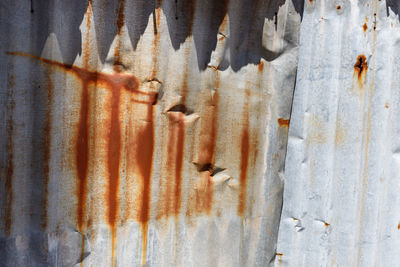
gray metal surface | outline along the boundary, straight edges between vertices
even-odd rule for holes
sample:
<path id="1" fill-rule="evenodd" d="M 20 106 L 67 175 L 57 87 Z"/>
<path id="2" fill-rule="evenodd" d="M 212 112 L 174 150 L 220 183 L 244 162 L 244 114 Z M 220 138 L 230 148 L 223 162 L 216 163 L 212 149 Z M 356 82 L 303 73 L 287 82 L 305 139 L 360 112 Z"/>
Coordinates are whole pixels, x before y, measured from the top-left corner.
<path id="1" fill-rule="evenodd" d="M 298 71 L 291 120 L 285 170 L 285 183 L 282 215 L 280 223 L 275 266 L 399 266 L 399 200 L 398 193 L 400 184 L 399 165 L 399 89 L 399 21 L 393 10 L 398 12 L 397 1 L 390 1 L 387 10 L 386 1 L 306 1 L 301 27 Z"/>
<path id="2" fill-rule="evenodd" d="M 0 2 L 0 113 L 1 174 L 0 181 L 0 257 L 2 266 L 264 266 L 274 260 L 282 200 L 282 185 L 289 121 L 297 64 L 302 1 L 204 1 L 105 1 L 13 1 Z"/>

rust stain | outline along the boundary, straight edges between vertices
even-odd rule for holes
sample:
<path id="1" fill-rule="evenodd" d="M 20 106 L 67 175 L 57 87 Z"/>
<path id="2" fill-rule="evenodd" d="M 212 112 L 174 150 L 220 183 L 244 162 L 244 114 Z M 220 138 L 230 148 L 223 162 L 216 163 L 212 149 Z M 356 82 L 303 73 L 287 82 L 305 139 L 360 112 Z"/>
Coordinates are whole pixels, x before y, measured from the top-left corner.
<path id="1" fill-rule="evenodd" d="M 119 0 L 118 16 L 117 23 L 118 30 L 117 34 L 119 35 L 124 24 L 124 18 L 125 0 Z"/>
<path id="2" fill-rule="evenodd" d="M 202 213 L 210 214 L 212 208 L 214 188 L 213 187 L 213 181 L 215 157 L 215 153 L 218 124 L 218 110 L 219 96 L 218 92 L 220 84 L 220 80 L 218 71 L 216 71 L 215 90 L 213 95 L 211 95 L 211 100 L 208 107 L 202 116 L 201 120 L 199 142 L 199 150 L 196 162 L 197 168 L 200 173 L 200 178 L 198 182 L 194 187 L 194 192 L 191 192 L 188 202 L 188 207 L 186 213 L 187 216 L 191 216 Z"/>
<path id="3" fill-rule="evenodd" d="M 147 233 L 147 224 L 149 220 L 150 190 L 150 184 L 154 143 L 153 114 L 153 104 L 156 102 L 157 94 L 153 92 L 143 92 L 138 90 L 139 86 L 139 82 L 135 76 L 116 72 L 117 73 L 109 74 L 93 71 L 28 54 L 17 52 L 7 52 L 7 55 L 22 56 L 38 60 L 44 63 L 58 68 L 74 75 L 80 79 L 82 84 L 80 117 L 78 125 L 78 132 L 76 146 L 76 160 L 78 179 L 77 191 L 78 199 L 77 215 L 78 227 L 82 230 L 86 212 L 87 184 L 87 180 L 89 156 L 88 134 L 89 120 L 89 91 L 88 86 L 92 83 L 102 85 L 106 88 L 110 89 L 112 93 L 111 106 L 111 124 L 108 143 L 108 170 L 109 176 L 108 199 L 108 221 L 115 235 L 115 225 L 118 215 L 119 205 L 118 196 L 120 159 L 121 137 L 121 128 L 119 119 L 120 111 L 120 92 L 123 88 L 139 99 L 132 98 L 132 101 L 138 104 L 147 104 L 147 122 L 145 127 L 138 135 L 136 144 L 140 144 L 138 150 L 136 151 L 138 164 L 143 180 L 143 191 L 141 209 L 139 217 L 139 221 L 143 224 L 143 231 Z M 147 239 L 145 236 L 144 242 L 145 244 Z"/>
<path id="4" fill-rule="evenodd" d="M 324 225 L 327 227 L 331 225 L 330 224 L 324 221 Z"/>
<path id="5" fill-rule="evenodd" d="M 8 134 L 7 143 L 7 151 L 8 155 L 7 162 L 7 168 L 5 180 L 5 232 L 7 236 L 10 236 L 13 218 L 12 217 L 12 212 L 14 196 L 13 189 L 14 167 L 14 160 L 13 145 L 14 147 L 13 138 L 14 133 L 13 116 L 13 112 L 15 107 L 15 103 L 13 99 L 12 89 L 15 85 L 15 79 L 13 75 L 9 75 L 8 78 L 8 84 L 7 84 L 9 91 L 8 95 L 11 99 L 9 103 L 9 109 L 8 107 L 9 114 L 7 130 L 7 136 Z"/>
<path id="6" fill-rule="evenodd" d="M 147 120 L 144 127 L 138 132 L 136 142 L 138 145 L 136 152 L 136 158 L 139 169 L 141 175 L 143 188 L 142 191 L 140 209 L 138 219 L 142 226 L 142 264 L 145 264 L 147 245 L 147 236 L 148 224 L 150 217 L 151 184 L 152 166 L 154 147 L 154 134 L 153 111 L 153 104 L 147 104 Z"/>
<path id="7" fill-rule="evenodd" d="M 339 4 L 337 7 L 337 10 L 340 10 L 341 8 L 341 6 Z"/>
<path id="8" fill-rule="evenodd" d="M 264 62 L 262 61 L 261 60 L 258 66 L 259 73 L 260 72 L 262 72 L 264 68 Z"/>
<path id="9" fill-rule="evenodd" d="M 397 225 L 398 230 L 400 230 L 400 223 L 398 223 L 398 227 Z"/>
<path id="10" fill-rule="evenodd" d="M 277 251 L 276 255 L 279 256 L 279 259 L 277 260 L 282 261 L 282 258 L 283 254 L 282 253 L 278 253 Z"/>
<path id="11" fill-rule="evenodd" d="M 366 32 L 368 28 L 367 23 L 366 21 L 363 25 L 363 29 L 364 33 Z"/>
<path id="12" fill-rule="evenodd" d="M 144 128 L 140 130 L 137 136 L 136 144 L 138 144 L 136 152 L 136 158 L 141 176 L 143 186 L 142 191 L 139 215 L 138 216 L 138 220 L 141 224 L 142 230 L 142 265 L 146 265 L 147 251 L 147 243 L 148 225 L 150 218 L 151 185 L 152 167 L 154 148 L 154 130 L 153 105 L 155 105 L 157 100 L 157 94 L 152 103 L 147 105 L 147 119 Z M 158 62 L 157 53 L 160 40 L 160 35 L 157 29 L 160 27 L 161 9 L 159 6 L 154 12 L 155 20 L 153 47 L 153 56 L 152 60 L 153 64 L 153 69 L 151 75 L 151 80 L 156 78 Z M 162 1 L 161 0 L 157 0 L 157 5 L 160 6 Z"/>
<path id="13" fill-rule="evenodd" d="M 386 110 L 387 109 L 389 108 L 389 104 L 387 102 L 385 105 Z"/>
<path id="14" fill-rule="evenodd" d="M 114 244 L 116 228 L 116 222 L 118 215 L 119 204 L 118 195 L 119 190 L 120 162 L 121 138 L 121 128 L 119 119 L 120 109 L 120 88 L 116 87 L 112 88 L 111 107 L 111 124 L 109 132 L 108 155 L 108 168 L 109 172 L 108 193 L 108 222 L 111 227 L 112 235 L 112 266 L 114 263 Z"/>
<path id="15" fill-rule="evenodd" d="M 352 75 L 356 76 L 360 87 L 361 88 L 363 83 L 364 83 L 367 72 L 368 66 L 366 58 L 364 55 L 359 55 L 354 66 L 354 74 Z"/>
<path id="16" fill-rule="evenodd" d="M 250 94 L 248 90 L 246 90 L 246 99 L 243 114 L 243 124 L 241 140 L 241 152 L 240 163 L 239 196 L 238 209 L 237 211 L 239 216 L 243 217 L 246 209 L 247 195 L 247 177 L 249 157 L 249 148 L 250 144 L 249 139 L 249 113 L 248 109 L 249 95 Z"/>
<path id="17" fill-rule="evenodd" d="M 278 118 L 278 119 L 277 121 L 280 127 L 289 127 L 290 121 L 290 119 Z"/>
<path id="18" fill-rule="evenodd" d="M 111 106 L 111 123 L 109 133 L 108 158 L 108 170 L 109 174 L 108 189 L 108 222 L 111 228 L 111 266 L 114 266 L 115 238 L 116 240 L 116 221 L 118 217 L 119 203 L 118 199 L 120 178 L 120 161 L 121 139 L 121 128 L 119 119 L 120 111 L 120 86 L 114 87 L 112 87 Z M 124 18 L 125 0 L 119 0 L 119 4 L 117 24 L 118 31 L 116 35 L 120 36 L 122 28 L 124 24 Z M 115 72 L 119 72 L 121 63 L 120 55 L 121 39 L 119 38 L 114 54 L 114 64 L 113 68 Z"/>

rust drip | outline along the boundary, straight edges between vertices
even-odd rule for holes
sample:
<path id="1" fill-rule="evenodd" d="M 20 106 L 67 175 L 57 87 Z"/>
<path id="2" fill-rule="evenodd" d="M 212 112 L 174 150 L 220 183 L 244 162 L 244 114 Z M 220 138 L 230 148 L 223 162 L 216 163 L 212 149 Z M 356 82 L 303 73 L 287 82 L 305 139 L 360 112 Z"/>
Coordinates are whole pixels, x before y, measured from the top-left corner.
<path id="1" fill-rule="evenodd" d="M 178 216 L 181 208 L 181 192 L 182 172 L 184 148 L 185 129 L 184 114 L 179 111 L 170 111 L 167 113 L 168 119 L 168 127 L 169 131 L 168 138 L 168 155 L 166 165 L 167 173 L 166 177 L 167 181 L 161 187 L 166 189 L 162 194 L 159 206 L 159 212 L 157 219 L 164 217 L 168 217 L 171 215 Z"/>
<path id="2" fill-rule="evenodd" d="M 263 72 L 264 66 L 264 62 L 262 61 L 261 60 L 258 66 L 258 70 L 259 72 Z"/>
<path id="3" fill-rule="evenodd" d="M 286 127 L 288 128 L 290 123 L 290 119 L 278 118 L 278 119 L 277 121 L 280 127 Z"/>
<path id="4" fill-rule="evenodd" d="M 168 217 L 171 215 L 178 217 L 181 209 L 182 179 L 182 175 L 185 139 L 185 114 L 187 111 L 185 104 L 188 87 L 187 83 L 188 79 L 188 64 L 185 64 L 185 68 L 183 80 L 180 104 L 173 107 L 167 114 L 169 122 L 168 149 L 168 155 L 166 164 L 168 173 L 167 176 L 168 181 L 164 187 L 166 187 L 166 191 L 160 202 L 161 209 L 158 219 L 164 216 Z M 189 58 L 190 49 L 186 49 L 185 54 L 186 58 Z M 173 179 L 174 183 L 171 182 Z"/>
<path id="5" fill-rule="evenodd" d="M 368 66 L 366 58 L 364 55 L 359 55 L 354 66 L 354 72 L 353 76 L 356 76 L 360 89 L 365 81 L 365 79 L 367 72 Z"/>
<path id="6" fill-rule="evenodd" d="M 7 162 L 7 168 L 5 180 L 5 220 L 4 218 L 5 224 L 5 232 L 7 236 L 10 236 L 13 219 L 12 216 L 12 212 L 14 196 L 13 189 L 14 168 L 13 137 L 14 133 L 13 120 L 14 119 L 13 112 L 15 108 L 15 103 L 13 99 L 12 89 L 15 85 L 15 80 L 13 75 L 8 75 L 8 86 L 9 92 L 7 96 L 11 98 L 8 110 L 10 115 L 8 119 L 7 134 L 8 135 L 7 142 L 7 151 L 8 155 Z"/>
<path id="7" fill-rule="evenodd" d="M 250 144 L 249 139 L 249 109 L 248 111 L 249 94 L 250 94 L 248 90 L 246 90 L 246 99 L 243 114 L 243 124 L 241 140 L 241 146 L 240 169 L 239 190 L 238 209 L 237 211 L 239 216 L 243 217 L 246 209 L 247 195 L 247 177 L 249 158 L 249 148 Z"/>
<path id="8" fill-rule="evenodd" d="M 141 176 L 143 185 L 141 202 L 139 214 L 139 218 L 138 219 L 142 226 L 142 235 L 143 233 L 142 241 L 142 264 L 145 264 L 146 257 L 147 243 L 147 236 L 148 224 L 150 217 L 151 186 L 152 166 L 154 147 L 154 133 L 153 110 L 153 105 L 149 104 L 147 106 L 147 120 L 145 125 L 143 129 L 138 133 L 136 142 L 138 145 L 136 152 L 136 158 Z"/>
<path id="9" fill-rule="evenodd" d="M 89 157 L 89 136 L 88 131 L 89 103 L 88 82 L 83 80 L 83 85 L 81 95 L 80 114 L 78 126 L 78 132 L 76 146 L 76 161 L 78 180 L 78 209 L 77 213 L 78 221 L 78 227 L 81 233 L 84 225 L 84 219 L 86 212 L 87 186 L 87 181 Z"/>
<path id="10" fill-rule="evenodd" d="M 125 0 L 121 0 L 117 1 L 119 2 L 118 16 L 117 23 L 118 30 L 117 34 L 120 35 L 122 27 L 123 27 L 124 23 L 125 16 L 124 15 L 125 4 Z"/>
<path id="11" fill-rule="evenodd" d="M 120 112 L 120 93 L 122 88 L 129 92 L 138 99 L 132 98 L 135 103 L 147 105 L 147 122 L 144 130 L 139 133 L 137 143 L 140 144 L 137 153 L 137 160 L 143 179 L 143 196 L 139 220 L 144 226 L 142 228 L 147 230 L 147 224 L 149 220 L 150 189 L 152 161 L 154 146 L 153 111 L 153 104 L 156 102 L 157 94 L 153 92 L 143 92 L 138 90 L 139 82 L 135 76 L 119 73 L 108 74 L 89 70 L 72 65 L 66 64 L 32 55 L 18 52 L 7 52 L 7 55 L 22 56 L 38 60 L 44 63 L 60 69 L 76 76 L 82 83 L 80 115 L 78 126 L 76 147 L 77 185 L 78 204 L 77 209 L 77 219 L 80 232 L 84 225 L 84 219 L 86 212 L 87 186 L 89 155 L 89 135 L 88 131 L 89 123 L 89 88 L 90 83 L 100 84 L 112 91 L 111 104 L 111 124 L 108 143 L 108 171 L 109 175 L 108 200 L 108 222 L 112 230 L 112 235 L 115 235 L 115 225 L 117 220 L 119 207 L 118 197 L 121 141 L 121 131 L 119 118 Z M 146 243 L 147 237 L 143 241 Z"/>
<path id="12" fill-rule="evenodd" d="M 154 99 L 153 103 L 147 105 L 147 118 L 145 126 L 139 132 L 136 143 L 138 146 L 136 152 L 136 158 L 141 176 L 142 182 L 142 192 L 140 208 L 138 216 L 138 220 L 141 224 L 142 230 L 142 265 L 144 266 L 146 262 L 147 252 L 147 243 L 148 225 L 150 218 L 151 185 L 152 167 L 154 148 L 154 128 L 153 107 L 156 103 L 156 99 Z M 157 72 L 157 67 L 158 63 L 157 52 L 159 46 L 160 36 L 158 29 L 160 25 L 161 9 L 159 6 L 153 13 L 155 25 L 154 25 L 153 56 L 152 60 L 153 64 L 153 69 L 151 75 L 151 79 L 155 79 Z M 161 0 L 157 0 L 158 5 L 161 5 Z"/>
<path id="13" fill-rule="evenodd" d="M 210 214 L 213 203 L 213 195 L 214 191 L 213 184 L 213 178 L 215 166 L 214 167 L 215 159 L 215 153 L 218 124 L 218 110 L 219 96 L 218 92 L 220 84 L 220 80 L 218 71 L 216 72 L 215 89 L 214 93 L 211 97 L 211 100 L 209 104 L 209 107 L 205 112 L 201 119 L 199 142 L 199 152 L 198 152 L 196 165 L 200 174 L 200 180 L 194 187 L 194 192 L 192 192 L 189 198 L 188 208 L 186 214 L 187 216 L 191 216 L 203 213 Z"/>
<path id="14" fill-rule="evenodd" d="M 119 118 L 120 110 L 120 88 L 112 88 L 111 111 L 111 125 L 109 133 L 108 160 L 109 179 L 108 186 L 108 222 L 111 227 L 112 239 L 112 266 L 114 261 L 114 244 L 116 228 L 116 222 L 118 215 L 119 202 L 118 199 L 120 172 L 119 174 L 120 166 L 121 135 L 121 130 Z"/>

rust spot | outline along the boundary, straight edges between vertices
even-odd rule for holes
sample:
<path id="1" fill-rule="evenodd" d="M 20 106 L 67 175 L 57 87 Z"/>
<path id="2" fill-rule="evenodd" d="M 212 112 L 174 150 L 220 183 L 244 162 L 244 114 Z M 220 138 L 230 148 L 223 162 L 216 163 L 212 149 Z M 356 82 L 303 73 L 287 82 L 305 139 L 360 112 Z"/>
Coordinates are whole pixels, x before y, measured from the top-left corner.
<path id="1" fill-rule="evenodd" d="M 246 99 L 243 114 L 243 124 L 241 140 L 241 149 L 240 166 L 239 193 L 238 212 L 237 210 L 239 216 L 243 217 L 246 209 L 247 195 L 247 174 L 248 170 L 249 152 L 249 114 L 248 108 L 249 96 L 249 92 L 247 89 L 246 94 Z"/>
<path id="2" fill-rule="evenodd" d="M 260 72 L 262 72 L 264 68 L 264 62 L 262 61 L 261 60 L 258 66 L 259 73 Z"/>
<path id="3" fill-rule="evenodd" d="M 363 25 L 363 29 L 364 33 L 366 32 L 368 28 L 367 23 L 366 21 Z"/>
<path id="4" fill-rule="evenodd" d="M 7 160 L 7 167 L 5 181 L 5 234 L 10 237 L 13 218 L 12 217 L 12 212 L 14 196 L 13 189 L 14 168 L 13 139 L 14 132 L 13 121 L 13 112 L 15 107 L 15 103 L 13 99 L 12 91 L 15 84 L 15 80 L 13 75 L 8 75 L 8 84 L 7 84 L 9 91 L 8 96 L 12 100 L 10 100 L 8 109 L 10 116 L 9 114 L 7 129 L 7 151 L 8 155 Z"/>
<path id="5" fill-rule="evenodd" d="M 324 225 L 327 227 L 331 225 L 330 224 L 324 221 Z"/>
<path id="6" fill-rule="evenodd" d="M 354 66 L 354 75 L 356 75 L 360 86 L 361 88 L 361 86 L 364 81 L 367 71 L 368 67 L 366 57 L 363 55 L 359 55 Z"/>
<path id="7" fill-rule="evenodd" d="M 389 108 L 389 104 L 387 102 L 385 105 L 386 110 L 387 109 Z"/>
<path id="8" fill-rule="evenodd" d="M 278 119 L 277 121 L 280 127 L 289 127 L 290 119 L 288 119 L 278 118 Z"/>
<path id="9" fill-rule="evenodd" d="M 397 225 L 398 230 L 400 230 L 400 223 L 398 223 L 398 227 Z"/>
<path id="10" fill-rule="evenodd" d="M 335 8 L 337 8 L 337 10 L 341 10 L 341 6 L 339 5 Z"/>

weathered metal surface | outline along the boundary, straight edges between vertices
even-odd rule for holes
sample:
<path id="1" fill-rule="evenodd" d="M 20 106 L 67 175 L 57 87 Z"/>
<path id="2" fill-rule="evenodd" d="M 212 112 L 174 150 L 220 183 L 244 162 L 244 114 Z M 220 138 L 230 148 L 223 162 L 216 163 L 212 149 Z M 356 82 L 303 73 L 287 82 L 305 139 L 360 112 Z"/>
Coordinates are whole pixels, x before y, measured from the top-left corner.
<path id="1" fill-rule="evenodd" d="M 282 215 L 280 224 L 275 265 L 280 266 L 399 266 L 398 246 L 399 242 L 399 175 L 398 166 L 399 140 L 398 117 L 399 112 L 398 65 L 399 21 L 393 10 L 398 11 L 398 1 L 389 1 L 389 16 L 385 1 L 366 0 L 362 1 L 306 1 L 301 27 L 298 72 L 292 111 L 285 169 L 285 185 Z"/>
<path id="2" fill-rule="evenodd" d="M 274 259 L 282 198 L 282 178 L 292 97 L 296 72 L 301 3 L 288 1 L 154 1 L 19 1 L 3 1 L 0 5 L 1 49 L 0 53 L 1 111 L 1 229 L 0 256 L 5 266 L 190 266 L 266 266 Z"/>

